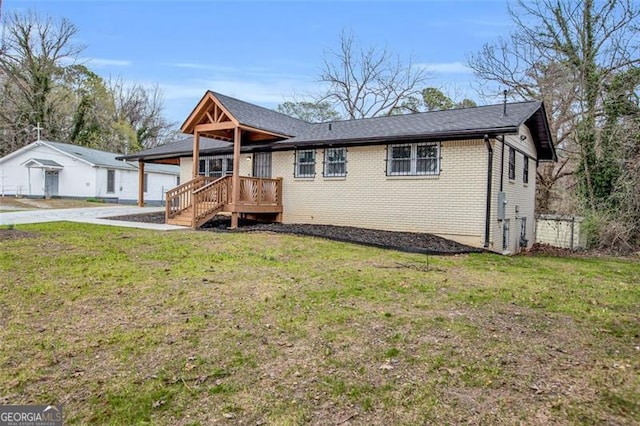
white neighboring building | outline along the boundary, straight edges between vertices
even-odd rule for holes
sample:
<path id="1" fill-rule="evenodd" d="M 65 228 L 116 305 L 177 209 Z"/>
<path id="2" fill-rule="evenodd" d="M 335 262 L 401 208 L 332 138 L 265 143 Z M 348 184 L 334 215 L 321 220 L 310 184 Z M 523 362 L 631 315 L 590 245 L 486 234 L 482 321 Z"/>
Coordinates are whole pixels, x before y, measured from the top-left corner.
<path id="1" fill-rule="evenodd" d="M 114 202 L 135 203 L 138 196 L 138 162 L 129 162 L 115 159 L 121 154 L 112 153 L 64 143 L 45 141 L 36 141 L 0 159 L 0 196 L 51 197 L 97 198 Z M 164 193 L 179 184 L 179 167 L 171 165 L 147 164 L 145 168 L 145 185 L 144 196 L 146 203 L 159 204 L 164 201 Z"/>

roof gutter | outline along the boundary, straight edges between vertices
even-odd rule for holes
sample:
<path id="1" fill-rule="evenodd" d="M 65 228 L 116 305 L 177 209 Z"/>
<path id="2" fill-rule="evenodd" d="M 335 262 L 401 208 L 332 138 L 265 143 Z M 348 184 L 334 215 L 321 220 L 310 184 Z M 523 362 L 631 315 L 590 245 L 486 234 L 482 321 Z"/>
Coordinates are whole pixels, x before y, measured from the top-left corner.
<path id="1" fill-rule="evenodd" d="M 334 139 L 336 140 L 326 139 L 310 140 L 298 142 L 290 142 L 287 140 L 276 142 L 271 146 L 273 151 L 295 149 L 300 147 L 309 148 L 334 145 L 339 146 L 349 145 L 353 146 L 378 145 L 391 143 L 400 141 L 404 142 L 417 141 L 441 141 L 467 139 L 482 139 L 485 135 L 494 136 L 501 134 L 515 134 L 519 132 L 519 127 L 512 126 L 508 127 L 503 127 L 484 129 L 476 129 L 467 131 L 447 132 L 432 133 L 419 135 L 396 135 L 380 138 L 366 138 Z"/>
<path id="2" fill-rule="evenodd" d="M 489 248 L 490 242 L 490 229 L 491 206 L 492 194 L 492 178 L 493 156 L 493 149 L 489 140 L 489 135 L 484 135 L 484 141 L 486 145 L 488 154 L 487 161 L 487 172 L 486 195 L 486 202 L 485 225 L 485 231 L 484 248 Z"/>

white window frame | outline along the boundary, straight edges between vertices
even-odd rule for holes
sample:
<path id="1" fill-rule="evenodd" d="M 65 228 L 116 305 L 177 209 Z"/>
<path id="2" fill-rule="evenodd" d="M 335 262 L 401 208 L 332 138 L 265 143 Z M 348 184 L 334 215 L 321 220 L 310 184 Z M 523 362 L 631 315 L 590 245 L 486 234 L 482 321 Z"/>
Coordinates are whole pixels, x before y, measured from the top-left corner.
<path id="1" fill-rule="evenodd" d="M 513 147 L 509 147 L 509 151 L 508 172 L 508 176 L 510 180 L 515 180 L 516 176 L 516 151 Z"/>
<path id="2" fill-rule="evenodd" d="M 316 153 L 316 149 L 304 149 L 302 150 L 296 150 L 295 153 L 294 178 L 315 178 Z M 304 153 L 312 153 L 312 162 L 305 161 L 303 162 L 299 161 L 303 158 Z M 311 166 L 311 172 L 307 173 L 301 173 L 301 166 Z"/>
<path id="3" fill-rule="evenodd" d="M 326 148 L 324 151 L 324 164 L 323 177 L 345 177 L 347 173 L 347 151 L 346 147 L 340 147 L 336 148 Z M 334 157 L 330 155 L 334 153 L 341 151 L 343 154 L 341 159 L 336 161 Z M 331 171 L 332 166 L 342 166 L 342 171 L 337 172 L 335 171 Z"/>
<path id="4" fill-rule="evenodd" d="M 149 179 L 148 173 L 144 173 L 143 176 L 143 192 L 146 193 L 148 192 L 148 177 Z"/>
<path id="5" fill-rule="evenodd" d="M 438 142 L 419 142 L 421 143 L 399 144 L 391 144 L 387 146 L 387 176 L 421 176 L 438 175 L 440 174 L 441 152 L 441 144 Z M 407 160 L 393 158 L 393 148 L 410 147 L 411 152 L 409 160 L 410 168 L 406 171 L 393 171 L 394 161 L 405 161 Z M 436 147 L 435 157 L 422 157 L 418 158 L 418 148 L 423 146 L 432 147 Z M 435 169 L 432 171 L 428 170 L 424 171 L 418 171 L 418 164 L 419 160 L 428 160 L 435 161 Z"/>
<path id="6" fill-rule="evenodd" d="M 523 161 L 523 181 L 524 185 L 529 183 L 529 157 L 525 155 L 524 154 Z"/>
<path id="7" fill-rule="evenodd" d="M 114 169 L 107 169 L 106 186 L 106 193 L 111 194 L 115 193 L 115 188 L 116 174 Z M 111 189 L 110 186 L 110 182 L 111 184 Z M 110 176 L 112 176 L 111 180 Z"/>
<path id="8" fill-rule="evenodd" d="M 227 155 L 221 155 L 200 157 L 198 167 L 198 174 L 202 176 L 206 176 L 219 178 L 233 174 L 233 157 L 232 153 Z M 221 171 L 214 171 L 212 166 L 214 161 L 220 161 L 221 167 Z"/>

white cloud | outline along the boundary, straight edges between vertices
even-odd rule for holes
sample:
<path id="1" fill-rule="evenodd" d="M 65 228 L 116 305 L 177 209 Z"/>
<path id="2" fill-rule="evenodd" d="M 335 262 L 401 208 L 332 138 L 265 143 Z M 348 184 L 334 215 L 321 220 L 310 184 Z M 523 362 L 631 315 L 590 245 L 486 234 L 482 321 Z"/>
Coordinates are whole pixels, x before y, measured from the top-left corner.
<path id="1" fill-rule="evenodd" d="M 178 82 L 160 82 L 165 101 L 165 112 L 170 120 L 181 123 L 191 111 L 208 89 L 248 102 L 268 108 L 273 108 L 287 100 L 293 99 L 295 94 L 301 97 L 320 88 L 317 83 L 303 79 L 298 76 L 282 75 L 270 75 L 266 78 L 241 76 L 236 77 L 224 76 L 218 78 L 185 80 Z"/>
<path id="2" fill-rule="evenodd" d="M 132 62 L 128 60 L 111 59 L 99 58 L 83 58 L 79 60 L 86 63 L 91 66 L 102 67 L 127 67 L 132 65 Z"/>
<path id="3" fill-rule="evenodd" d="M 442 63 L 432 63 L 418 64 L 418 66 L 425 68 L 429 72 L 435 73 L 460 74 L 468 74 L 472 73 L 472 70 L 461 62 L 446 62 Z"/>

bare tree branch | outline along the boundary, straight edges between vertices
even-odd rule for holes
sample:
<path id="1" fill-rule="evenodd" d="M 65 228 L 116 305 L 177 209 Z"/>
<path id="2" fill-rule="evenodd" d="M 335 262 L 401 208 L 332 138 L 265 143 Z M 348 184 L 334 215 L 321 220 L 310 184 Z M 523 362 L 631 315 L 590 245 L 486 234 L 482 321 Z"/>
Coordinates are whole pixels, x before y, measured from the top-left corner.
<path id="1" fill-rule="evenodd" d="M 411 58 L 405 63 L 397 56 L 384 49 L 370 48 L 366 50 L 355 47 L 352 34 L 342 32 L 340 42 L 340 49 L 336 51 L 330 51 L 325 54 L 324 65 L 319 80 L 328 85 L 327 93 L 318 100 L 327 101 L 343 109 L 349 118 L 361 118 L 392 114 L 395 109 L 405 100 L 414 95 L 419 96 L 423 84 L 427 79 L 426 69 L 416 66 Z"/>

